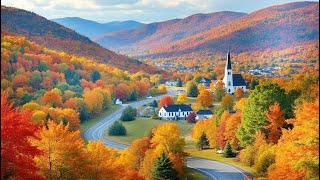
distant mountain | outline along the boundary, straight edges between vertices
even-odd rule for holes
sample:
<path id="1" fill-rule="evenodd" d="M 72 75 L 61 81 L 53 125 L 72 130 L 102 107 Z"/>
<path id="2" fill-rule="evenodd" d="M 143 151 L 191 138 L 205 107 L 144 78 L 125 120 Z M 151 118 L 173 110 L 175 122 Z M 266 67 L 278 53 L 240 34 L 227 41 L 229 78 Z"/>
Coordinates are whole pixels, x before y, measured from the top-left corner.
<path id="1" fill-rule="evenodd" d="M 211 29 L 220 25 L 228 23 L 234 20 L 246 15 L 245 13 L 231 12 L 215 12 L 217 13 L 203 14 L 197 14 L 181 19 L 177 19 L 161 22 L 157 22 L 149 24 L 144 25 L 139 28 L 134 29 L 115 32 L 108 34 L 99 36 L 93 39 L 96 42 L 100 44 L 104 47 L 129 54 L 134 53 L 134 54 L 147 52 L 150 49 L 165 45 L 169 43 L 174 42 L 179 40 Z"/>
<path id="2" fill-rule="evenodd" d="M 21 35 L 40 45 L 54 50 L 63 51 L 69 54 L 91 58 L 100 63 L 108 63 L 108 65 L 133 72 L 144 70 L 148 72 L 153 72 L 162 73 L 163 71 L 145 64 L 137 60 L 128 58 L 127 56 L 121 55 L 102 47 L 85 36 L 79 34 L 72 30 L 52 21 L 47 20 L 47 19 L 32 12 L 11 7 L 1 6 L 1 35 L 10 34 L 17 35 Z"/>
<path id="3" fill-rule="evenodd" d="M 207 52 L 216 54 L 217 53 L 225 53 L 229 46 L 235 53 L 244 52 L 261 51 L 272 48 L 278 48 L 283 49 L 287 47 L 293 47 L 300 44 L 313 44 L 319 47 L 319 2 L 297 2 L 295 3 L 291 3 L 269 7 L 249 14 L 226 24 L 212 28 L 211 30 L 168 44 L 164 46 L 153 48 L 149 53 L 148 57 L 167 57 L 185 55 L 189 53 L 196 53 Z"/>
<path id="4" fill-rule="evenodd" d="M 115 21 L 107 23 L 101 23 L 76 17 L 67 17 L 65 18 L 51 19 L 51 20 L 71 29 L 72 29 L 81 34 L 87 37 L 92 38 L 100 35 L 109 33 L 122 30 L 133 29 L 137 28 L 145 24 L 139 22 L 130 20 L 128 21 Z"/>

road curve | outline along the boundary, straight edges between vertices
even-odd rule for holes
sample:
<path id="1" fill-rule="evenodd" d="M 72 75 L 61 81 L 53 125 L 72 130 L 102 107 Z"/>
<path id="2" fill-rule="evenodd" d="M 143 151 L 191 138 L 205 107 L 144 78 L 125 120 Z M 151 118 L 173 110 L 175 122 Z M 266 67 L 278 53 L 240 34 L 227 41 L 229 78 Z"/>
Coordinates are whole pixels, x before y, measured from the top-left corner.
<path id="1" fill-rule="evenodd" d="M 216 161 L 206 159 L 191 157 L 187 157 L 187 166 L 196 170 L 206 176 L 210 180 L 243 180 L 247 176 L 251 174 L 239 168 L 232 165 Z M 127 104 L 123 104 L 122 107 L 88 129 L 84 134 L 85 139 L 92 141 L 103 141 L 106 146 L 112 147 L 121 150 L 125 149 L 129 145 L 123 144 L 106 139 L 105 134 L 107 128 L 115 121 L 119 119 L 124 109 L 129 105 L 135 108 L 142 106 L 155 100 L 158 100 L 165 95 L 161 95 L 151 99 L 147 99 L 140 101 Z"/>

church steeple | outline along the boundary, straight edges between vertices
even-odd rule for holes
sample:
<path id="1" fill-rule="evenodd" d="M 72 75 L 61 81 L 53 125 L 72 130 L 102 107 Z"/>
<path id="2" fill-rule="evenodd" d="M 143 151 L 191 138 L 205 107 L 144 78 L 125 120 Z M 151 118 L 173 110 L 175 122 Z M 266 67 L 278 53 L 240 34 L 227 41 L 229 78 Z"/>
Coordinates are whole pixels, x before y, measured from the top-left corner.
<path id="1" fill-rule="evenodd" d="M 227 60 L 226 69 L 230 69 L 231 71 L 231 62 L 230 51 L 229 49 L 227 56 Z"/>

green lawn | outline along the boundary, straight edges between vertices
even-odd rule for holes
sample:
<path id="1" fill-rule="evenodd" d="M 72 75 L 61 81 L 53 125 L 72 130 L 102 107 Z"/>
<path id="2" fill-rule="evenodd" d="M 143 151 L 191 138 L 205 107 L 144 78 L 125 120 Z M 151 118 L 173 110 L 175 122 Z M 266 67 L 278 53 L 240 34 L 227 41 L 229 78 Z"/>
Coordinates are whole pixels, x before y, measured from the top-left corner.
<path id="1" fill-rule="evenodd" d="M 185 168 L 184 172 L 185 172 L 186 179 L 189 180 L 207 180 L 207 177 L 203 175 L 197 171 L 191 168 Z"/>
<path id="2" fill-rule="evenodd" d="M 122 106 L 119 105 L 112 105 L 110 108 L 98 115 L 93 118 L 88 120 L 88 121 L 85 122 L 80 124 L 80 128 L 81 136 L 83 137 L 84 132 L 89 129 L 89 128 L 103 119 L 107 116 L 111 114 L 113 112 L 117 110 Z"/>
<path id="3" fill-rule="evenodd" d="M 127 144 L 131 144 L 132 141 L 139 138 L 143 137 L 146 131 L 150 130 L 150 129 L 159 124 L 170 122 L 176 123 L 180 128 L 182 135 L 187 136 L 189 135 L 193 126 L 193 124 L 188 124 L 185 120 L 173 121 L 158 120 L 147 118 L 139 118 L 135 120 L 127 122 L 122 122 L 122 123 L 125 127 L 127 131 L 127 135 L 125 136 L 108 136 L 106 131 L 106 137 L 111 140 Z"/>

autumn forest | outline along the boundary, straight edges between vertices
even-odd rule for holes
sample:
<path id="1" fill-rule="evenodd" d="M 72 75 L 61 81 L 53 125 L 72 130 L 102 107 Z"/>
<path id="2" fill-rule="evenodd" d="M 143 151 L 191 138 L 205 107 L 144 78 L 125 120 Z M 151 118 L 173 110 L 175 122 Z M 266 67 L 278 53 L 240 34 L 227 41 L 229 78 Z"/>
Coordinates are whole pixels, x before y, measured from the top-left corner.
<path id="1" fill-rule="evenodd" d="M 76 21 L 50 20 L 30 11 L 1 5 L 1 179 L 71 179 L 106 180 L 219 179 L 278 179 L 282 180 L 319 179 L 319 29 L 319 2 L 295 2 L 265 8 L 251 13 L 222 12 L 192 15 L 185 18 L 147 24 L 126 22 L 109 29 L 107 34 L 89 28 L 88 21 L 80 20 Z M 232 73 L 241 79 L 233 79 L 234 93 L 228 93 L 229 85 L 224 83 L 230 56 Z M 99 35 L 87 37 L 78 31 L 89 33 L 87 28 Z M 162 112 L 178 114 L 171 117 L 163 116 Z M 236 85 L 243 78 L 244 88 Z M 189 112 L 185 116 L 177 116 L 183 112 Z M 58 22 L 66 23 L 66 28 Z"/>

